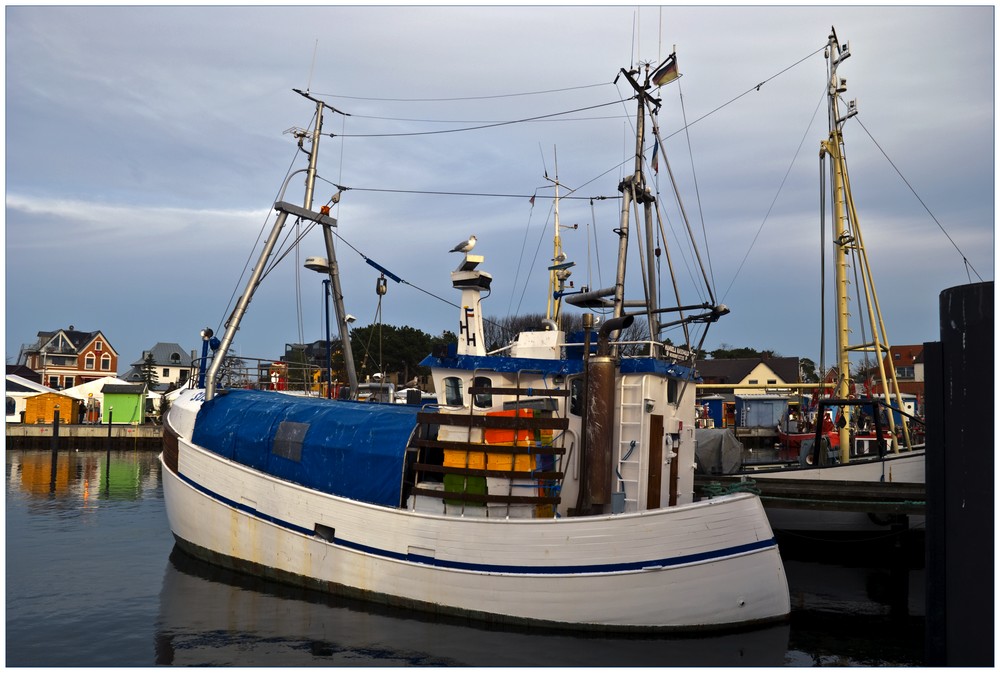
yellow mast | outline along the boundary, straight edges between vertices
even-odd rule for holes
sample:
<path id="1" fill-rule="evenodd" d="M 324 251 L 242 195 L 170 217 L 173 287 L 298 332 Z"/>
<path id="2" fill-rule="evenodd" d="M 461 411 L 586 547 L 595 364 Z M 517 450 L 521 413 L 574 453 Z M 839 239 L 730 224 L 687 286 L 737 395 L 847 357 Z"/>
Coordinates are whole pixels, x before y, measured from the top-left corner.
<path id="1" fill-rule="evenodd" d="M 828 61 L 829 73 L 828 91 L 830 132 L 828 139 L 821 143 L 821 156 L 826 155 L 830 158 L 833 183 L 834 234 L 833 238 L 835 278 L 838 367 L 837 398 L 844 399 L 851 397 L 854 391 L 850 374 L 850 352 L 874 352 L 877 361 L 881 386 L 887 402 L 891 403 L 890 390 L 900 410 L 904 407 L 893 367 L 888 367 L 891 376 L 887 377 L 884 359 L 890 352 L 884 323 L 879 305 L 851 191 L 841 128 L 845 121 L 857 113 L 855 102 L 850 101 L 846 115 L 840 116 L 839 95 L 847 90 L 846 80 L 837 75 L 837 66 L 850 56 L 849 46 L 838 42 L 835 32 L 831 30 L 825 55 Z M 872 329 L 871 342 L 852 346 L 850 342 L 849 269 L 852 254 L 856 265 L 865 300 L 868 319 Z M 850 462 L 852 407 L 842 406 L 843 422 L 839 428 L 841 463 Z M 893 451 L 898 453 L 899 447 L 895 437 L 895 419 L 890 412 L 888 419 Z M 903 430 L 907 448 L 910 444 L 906 420 L 903 416 Z"/>
<path id="2" fill-rule="evenodd" d="M 554 186 L 554 226 L 553 249 L 553 266 L 561 263 L 560 257 L 562 253 L 560 235 L 559 200 L 558 161 L 556 156 L 555 163 L 555 180 L 550 180 Z M 550 273 L 548 297 L 546 317 L 558 324 L 561 303 L 556 294 L 561 288 L 556 269 L 550 265 Z"/>
<path id="3" fill-rule="evenodd" d="M 552 265 L 548 266 L 549 274 L 549 283 L 546 318 L 556 323 L 556 329 L 561 329 L 561 297 L 566 285 L 566 281 L 572 273 L 571 268 L 576 264 L 572 262 L 566 262 L 566 256 L 561 247 L 559 205 L 560 196 L 559 191 L 560 184 L 558 177 L 558 160 L 556 155 L 555 162 L 555 179 L 549 178 L 547 174 L 545 178 L 554 184 L 554 229 Z M 566 225 L 566 228 L 576 229 L 577 225 Z"/>

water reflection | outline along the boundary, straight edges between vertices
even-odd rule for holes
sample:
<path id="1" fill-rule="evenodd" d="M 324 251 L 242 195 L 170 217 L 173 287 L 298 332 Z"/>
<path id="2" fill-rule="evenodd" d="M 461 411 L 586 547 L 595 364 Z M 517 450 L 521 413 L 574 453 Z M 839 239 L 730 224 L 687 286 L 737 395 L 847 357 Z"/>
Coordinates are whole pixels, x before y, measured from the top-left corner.
<path id="1" fill-rule="evenodd" d="M 31 500 L 55 500 L 69 507 L 88 504 L 93 500 L 137 500 L 159 484 L 160 466 L 155 453 L 143 451 L 77 451 L 71 450 L 54 451 L 8 451 L 6 458 L 8 493 L 17 493 Z"/>
<path id="2" fill-rule="evenodd" d="M 192 558 L 175 546 L 167 565 L 160 598 L 160 616 L 156 631 L 156 665 L 297 666 L 401 666 L 420 665 L 451 666 L 783 666 L 790 636 L 788 624 L 715 636 L 608 637 L 533 631 L 526 629 L 490 628 L 455 619 L 436 618 L 291 587 L 227 571 Z"/>

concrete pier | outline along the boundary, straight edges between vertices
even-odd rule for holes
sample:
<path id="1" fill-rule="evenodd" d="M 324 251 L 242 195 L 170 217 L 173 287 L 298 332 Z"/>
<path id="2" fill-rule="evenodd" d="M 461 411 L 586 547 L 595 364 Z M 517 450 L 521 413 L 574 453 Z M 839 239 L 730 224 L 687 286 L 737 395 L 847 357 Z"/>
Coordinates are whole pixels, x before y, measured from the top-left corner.
<path id="1" fill-rule="evenodd" d="M 130 424 L 94 425 L 64 424 L 60 423 L 58 427 L 57 446 L 59 450 L 129 449 L 158 450 L 162 444 L 162 426 L 151 424 L 134 425 Z M 54 428 L 52 424 L 7 424 L 5 429 L 6 449 L 13 450 L 52 449 Z"/>

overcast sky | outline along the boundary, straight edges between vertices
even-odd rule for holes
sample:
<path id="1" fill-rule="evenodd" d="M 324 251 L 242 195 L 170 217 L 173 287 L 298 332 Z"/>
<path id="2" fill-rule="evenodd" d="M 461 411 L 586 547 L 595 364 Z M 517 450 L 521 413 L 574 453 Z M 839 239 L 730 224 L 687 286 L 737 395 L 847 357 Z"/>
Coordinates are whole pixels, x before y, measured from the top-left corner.
<path id="1" fill-rule="evenodd" d="M 632 148 L 634 108 L 619 68 L 665 59 L 675 45 L 682 79 L 661 90 L 660 131 L 719 300 L 733 311 L 710 329 L 704 347 L 745 346 L 819 360 L 819 143 L 827 134 L 823 48 L 832 25 L 853 54 L 839 69 L 860 112 L 843 129 L 854 195 L 892 344 L 938 340 L 938 294 L 949 287 L 994 278 L 995 12 L 993 7 L 890 6 L 638 7 L 633 6 L 465 7 L 6 7 L 6 357 L 10 364 L 41 329 L 101 330 L 120 354 L 120 372 L 159 340 L 200 350 L 199 329 L 222 327 L 245 265 L 289 169 L 305 165 L 286 129 L 309 126 L 315 106 L 291 91 L 305 88 L 351 116 L 327 115 L 315 206 L 326 202 L 339 185 L 349 187 L 335 210 L 346 308 L 363 325 L 378 321 L 377 272 L 363 261 L 367 256 L 409 283 L 389 283 L 380 320 L 437 334 L 459 325 L 448 274 L 460 260 L 448 249 L 474 232 L 494 281 L 486 316 L 544 312 L 553 223 L 545 171 L 583 198 L 562 200 L 563 243 L 575 266 L 575 285 L 607 286 L 612 280 L 619 211 L 617 186 Z M 246 357 L 279 357 L 285 344 L 323 338 L 322 277 L 301 267 L 306 256 L 325 254 L 321 234 L 313 230 L 266 280 L 236 340 L 235 351 Z M 675 257 L 686 302 L 703 301 L 682 255 Z M 291 180 L 286 200 L 302 203 L 302 180 Z M 670 194 L 662 162 L 654 183 Z"/>

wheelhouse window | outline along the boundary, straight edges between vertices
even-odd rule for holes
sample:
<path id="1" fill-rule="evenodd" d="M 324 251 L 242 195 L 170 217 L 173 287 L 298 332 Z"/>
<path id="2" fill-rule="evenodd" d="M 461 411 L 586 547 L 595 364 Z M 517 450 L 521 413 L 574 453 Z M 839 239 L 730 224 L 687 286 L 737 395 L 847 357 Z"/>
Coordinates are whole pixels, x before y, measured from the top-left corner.
<path id="1" fill-rule="evenodd" d="M 476 407 L 481 408 L 493 407 L 493 397 L 492 392 L 482 392 L 474 395 L 474 403 Z M 492 388 L 492 381 L 489 377 L 481 376 L 474 377 L 473 387 L 478 388 Z"/>
<path id="2" fill-rule="evenodd" d="M 668 404 L 677 405 L 678 401 L 678 380 L 673 378 L 668 378 L 667 385 L 668 389 L 667 392 Z"/>
<path id="3" fill-rule="evenodd" d="M 444 378 L 445 394 L 445 404 L 451 406 L 463 406 L 462 382 L 461 378 L 452 376 Z"/>

